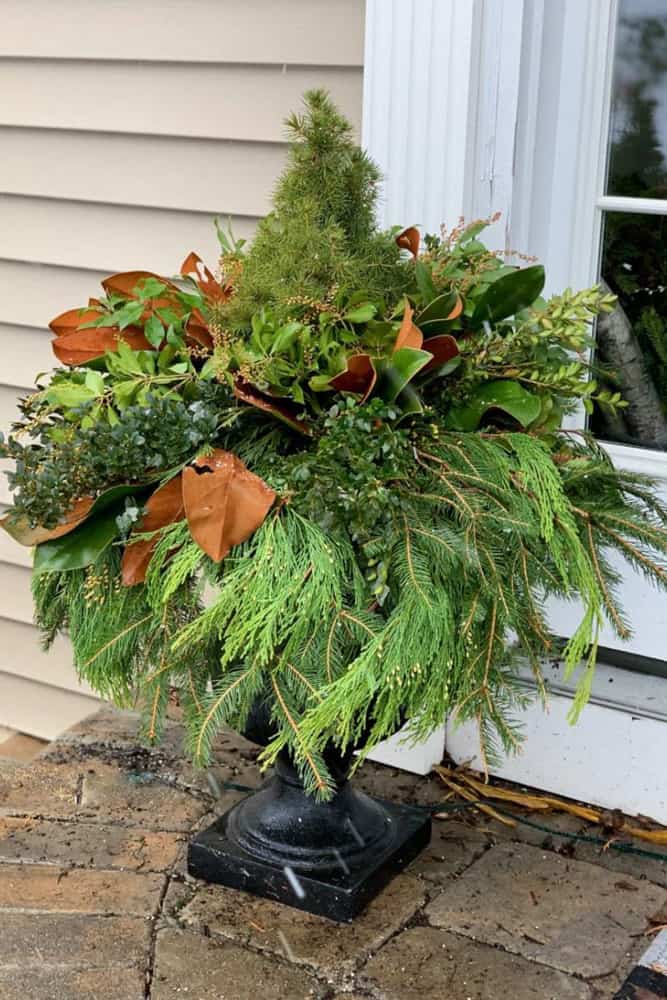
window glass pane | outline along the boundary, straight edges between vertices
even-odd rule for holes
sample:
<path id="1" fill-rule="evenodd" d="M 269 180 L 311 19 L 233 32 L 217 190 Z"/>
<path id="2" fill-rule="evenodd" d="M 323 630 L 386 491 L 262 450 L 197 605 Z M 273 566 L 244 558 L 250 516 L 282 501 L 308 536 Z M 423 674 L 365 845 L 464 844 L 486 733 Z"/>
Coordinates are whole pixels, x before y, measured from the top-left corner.
<path id="1" fill-rule="evenodd" d="M 619 0 L 619 14 L 613 75 L 612 110 L 607 188 L 607 194 L 659 198 L 667 198 L 667 0 Z"/>
<path id="2" fill-rule="evenodd" d="M 618 304 L 614 312 L 600 319 L 597 326 L 596 379 L 602 387 L 621 392 L 627 406 L 613 415 L 600 408 L 592 416 L 591 427 L 597 436 L 609 440 L 667 451 L 667 216 L 639 214 L 609 213 L 605 216 L 601 277 L 618 297 Z"/>

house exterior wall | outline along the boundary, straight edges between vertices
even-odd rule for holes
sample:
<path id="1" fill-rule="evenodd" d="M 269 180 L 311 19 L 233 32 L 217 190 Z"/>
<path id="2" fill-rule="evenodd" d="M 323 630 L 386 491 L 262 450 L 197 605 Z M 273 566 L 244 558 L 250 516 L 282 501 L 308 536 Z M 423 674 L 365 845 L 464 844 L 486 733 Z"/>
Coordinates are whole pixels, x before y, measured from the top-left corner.
<path id="1" fill-rule="evenodd" d="M 0 428 L 6 430 L 14 417 L 16 400 L 32 383 L 35 372 L 53 367 L 47 324 L 53 316 L 94 296 L 104 274 L 141 267 L 172 275 L 191 249 L 213 264 L 218 252 L 212 217 L 231 218 L 236 236 L 251 236 L 258 218 L 267 211 L 271 189 L 285 156 L 282 120 L 309 87 L 325 87 L 361 131 L 364 0 L 194 0 L 186 5 L 178 0 L 117 0 L 112 5 L 88 0 L 3 0 L 0 39 L 0 409 Z M 48 656 L 40 652 L 32 615 L 29 581 L 30 554 L 0 532 L 0 724 L 49 739 L 95 708 L 94 693 L 77 682 L 66 641 L 60 641 Z M 0 508 L 11 500 L 4 477 L 0 483 Z"/>

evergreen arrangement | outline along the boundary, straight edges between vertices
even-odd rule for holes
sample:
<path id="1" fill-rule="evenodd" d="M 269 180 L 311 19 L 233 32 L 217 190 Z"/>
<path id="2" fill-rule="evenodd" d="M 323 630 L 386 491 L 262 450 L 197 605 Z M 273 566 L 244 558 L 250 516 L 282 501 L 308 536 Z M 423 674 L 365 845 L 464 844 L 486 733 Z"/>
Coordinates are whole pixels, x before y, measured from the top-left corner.
<path id="1" fill-rule="evenodd" d="M 562 655 L 567 675 L 581 671 L 572 715 L 577 716 L 591 688 L 599 631 L 605 619 L 624 637 L 629 627 L 617 599 L 609 552 L 620 552 L 658 586 L 667 584 L 667 515 L 647 478 L 617 470 L 592 437 L 561 428 L 562 416 L 578 405 L 622 407 L 618 394 L 597 387 L 589 372 L 590 323 L 615 300 L 597 288 L 542 299 L 543 268 L 511 265 L 481 242 L 485 221 L 421 238 L 415 227 L 382 233 L 375 227 L 378 170 L 352 140 L 350 127 L 323 92 L 310 92 L 302 115 L 290 117 L 291 159 L 276 189 L 274 206 L 249 249 L 222 231 L 220 273 L 216 277 L 191 253 L 174 280 L 138 270 L 105 279 L 102 295 L 52 321 L 58 369 L 41 378 L 0 450 L 15 462 L 10 478 L 15 500 L 2 524 L 19 541 L 34 547 L 33 588 L 37 618 L 47 646 L 61 630 L 70 635 L 79 672 L 102 696 L 142 707 L 146 740 L 158 740 L 173 687 L 184 709 L 190 754 L 204 766 L 222 725 L 242 729 L 257 698 L 270 704 L 276 735 L 262 756 L 267 764 L 287 747 L 311 793 L 325 799 L 333 790 L 323 751 L 330 742 L 366 752 L 409 720 L 411 737 L 424 737 L 449 714 L 478 722 L 485 754 L 515 747 L 520 737 L 512 715 L 523 700 L 515 674 L 518 660 L 529 661 L 539 682 L 544 657 Z M 549 634 L 543 606 L 552 594 L 577 601 L 582 615 L 570 639 L 559 645 Z"/>

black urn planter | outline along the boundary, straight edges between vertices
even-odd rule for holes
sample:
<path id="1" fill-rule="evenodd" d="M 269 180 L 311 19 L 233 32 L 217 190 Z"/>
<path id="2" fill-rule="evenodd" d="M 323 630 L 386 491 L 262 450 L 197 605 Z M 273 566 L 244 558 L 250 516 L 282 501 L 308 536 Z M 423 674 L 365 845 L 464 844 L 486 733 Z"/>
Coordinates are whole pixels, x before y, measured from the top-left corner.
<path id="1" fill-rule="evenodd" d="M 354 789 L 347 778 L 351 757 L 329 749 L 325 756 L 338 785 L 333 800 L 320 804 L 307 794 L 287 754 L 280 756 L 272 776 L 255 792 L 244 798 L 189 843 L 188 870 L 192 876 L 267 898 L 337 921 L 351 921 L 384 886 L 428 844 L 431 832 L 431 817 L 421 809 L 378 800 Z M 265 746 L 271 734 L 267 710 L 259 704 L 243 734 L 253 741 Z"/>

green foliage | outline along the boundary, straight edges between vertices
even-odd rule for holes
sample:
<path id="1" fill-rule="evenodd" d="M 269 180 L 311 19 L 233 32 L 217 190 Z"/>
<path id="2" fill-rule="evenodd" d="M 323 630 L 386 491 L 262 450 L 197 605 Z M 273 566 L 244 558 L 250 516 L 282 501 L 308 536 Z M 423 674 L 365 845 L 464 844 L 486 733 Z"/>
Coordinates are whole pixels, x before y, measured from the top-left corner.
<path id="1" fill-rule="evenodd" d="M 387 560 L 393 541 L 396 522 L 401 516 L 403 504 L 395 485 L 410 478 L 413 465 L 409 433 L 396 425 L 397 410 L 376 400 L 364 407 L 356 406 L 349 397 L 346 403 L 332 407 L 323 422 L 324 433 L 319 437 L 314 448 L 284 457 L 272 457 L 261 466 L 263 474 L 280 493 L 292 497 L 291 506 L 327 533 L 344 533 L 355 546 L 357 560 L 367 582 L 368 597 L 382 604 L 387 594 Z"/>
<path id="2" fill-rule="evenodd" d="M 497 410 L 507 414 L 525 428 L 530 426 L 542 414 L 539 398 L 526 390 L 516 380 L 493 380 L 480 385 L 470 393 L 466 404 L 451 409 L 448 415 L 448 424 L 453 430 L 472 431 L 477 430 L 485 415 L 490 410 Z"/>
<path id="3" fill-rule="evenodd" d="M 487 322 L 494 324 L 513 316 L 532 305 L 540 295 L 544 286 L 545 276 L 543 267 L 536 265 L 504 274 L 488 286 L 477 302 L 471 319 L 473 323 Z"/>
<path id="4" fill-rule="evenodd" d="M 77 498 L 94 495 L 111 485 L 135 482 L 141 484 L 153 481 L 169 469 L 181 465 L 202 447 L 215 439 L 228 397 L 223 386 L 202 383 L 192 389 L 190 402 L 176 395 L 146 396 L 142 404 L 127 405 L 113 423 L 101 422 L 91 426 L 83 425 L 91 404 L 82 404 L 74 420 L 39 394 L 23 402 L 24 420 L 0 453 L 16 461 L 16 469 L 8 474 L 11 489 L 18 493 L 13 510 L 15 516 L 24 515 L 32 525 L 54 526 Z M 24 443 L 28 430 L 32 436 Z"/>
<path id="5" fill-rule="evenodd" d="M 184 708 L 189 753 L 205 766 L 221 725 L 242 729 L 257 698 L 269 703 L 276 736 L 263 755 L 266 764 L 287 749 L 311 793 L 326 799 L 334 788 L 325 753 L 331 743 L 366 752 L 409 720 L 412 738 L 424 737 L 448 715 L 478 721 L 486 754 L 516 748 L 520 737 L 512 715 L 524 698 L 516 681 L 516 660 L 528 660 L 541 683 L 541 661 L 556 654 L 543 607 L 551 594 L 581 603 L 581 619 L 561 653 L 568 675 L 582 668 L 573 715 L 580 711 L 590 690 L 599 632 L 605 620 L 624 638 L 628 632 L 608 551 L 620 552 L 658 586 L 667 586 L 667 517 L 649 481 L 617 471 L 593 439 L 560 430 L 561 416 L 578 403 L 619 407 L 618 393 L 596 387 L 587 363 L 591 321 L 614 302 L 595 288 L 542 300 L 543 270 L 511 266 L 481 243 L 485 220 L 425 240 L 425 250 L 411 259 L 374 222 L 378 174 L 325 94 L 312 92 L 303 116 L 290 119 L 291 159 L 275 195 L 275 211 L 262 223 L 250 251 L 222 233 L 224 282 L 190 280 L 185 291 L 155 277 L 143 278 L 128 295 L 108 294 L 86 327 L 98 336 L 111 325 L 134 342 L 113 340 L 96 356 L 97 339 L 86 362 L 74 356 L 22 405 L 22 417 L 1 452 L 17 462 L 9 480 L 17 495 L 9 529 L 53 528 L 82 496 L 99 498 L 89 517 L 67 534 L 38 544 L 33 581 L 37 619 L 48 645 L 59 631 L 69 631 L 80 675 L 104 695 L 143 706 L 145 738 L 158 739 L 173 685 Z M 142 531 L 143 506 L 156 485 L 215 448 L 221 471 L 205 502 L 214 529 L 249 512 L 245 463 L 277 496 L 263 523 L 216 564 L 200 547 L 179 499 Z M 120 563 L 127 545 L 151 540 L 153 546 L 144 582 L 123 587 Z M 416 252 L 416 230 L 401 239 Z"/>
<path id="6" fill-rule="evenodd" d="M 363 288 L 371 301 L 394 299 L 407 287 L 407 274 L 392 234 L 377 232 L 374 214 L 378 195 L 379 173 L 377 167 L 354 142 L 351 128 L 324 91 L 311 91 L 304 96 L 305 113 L 291 116 L 286 123 L 291 146 L 289 163 L 276 188 L 273 210 L 260 224 L 252 246 L 243 263 L 242 277 L 235 297 L 220 309 L 219 322 L 222 328 L 249 329 L 253 315 L 269 305 L 281 322 L 307 312 L 314 306 L 328 307 L 340 292 L 348 295 Z"/>
<path id="7" fill-rule="evenodd" d="M 120 553 L 116 547 L 106 548 L 94 565 L 83 569 L 35 575 L 33 581 L 36 622 L 42 631 L 45 645 L 49 646 L 59 631 L 67 630 L 72 643 L 75 664 L 80 676 L 102 695 L 126 706 L 137 704 L 142 708 L 144 737 L 151 742 L 157 741 L 162 731 L 169 692 L 174 682 L 183 685 L 183 703 L 197 702 L 209 681 L 209 666 L 215 656 L 215 651 L 204 643 L 194 643 L 180 655 L 172 650 L 173 635 L 201 612 L 198 588 L 190 579 L 156 607 L 149 602 L 147 589 L 122 587 L 120 580 Z"/>

